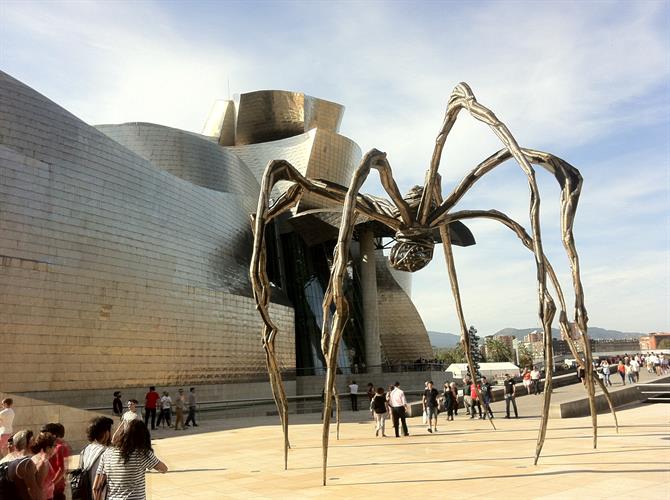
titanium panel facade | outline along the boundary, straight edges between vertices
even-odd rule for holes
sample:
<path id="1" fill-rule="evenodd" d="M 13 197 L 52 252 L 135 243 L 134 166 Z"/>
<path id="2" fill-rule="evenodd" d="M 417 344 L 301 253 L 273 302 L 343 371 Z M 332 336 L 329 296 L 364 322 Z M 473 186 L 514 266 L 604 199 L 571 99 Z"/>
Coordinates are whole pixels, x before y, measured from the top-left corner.
<path id="1" fill-rule="evenodd" d="M 0 278 L 2 391 L 11 392 L 123 387 L 153 383 L 160 385 L 231 382 L 265 377 L 265 358 L 259 346 L 260 322 L 251 299 L 247 274 L 250 237 L 248 218 L 257 203 L 253 193 L 220 192 L 192 184 L 160 169 L 83 122 L 5 73 L 0 75 Z M 289 370 L 295 366 L 294 338 L 283 335 L 278 346 L 283 365 Z M 273 313 L 284 331 L 293 329 L 293 308 L 273 303 Z"/>
<path id="2" fill-rule="evenodd" d="M 0 363 L 3 367 L 2 392 L 62 391 L 156 385 L 214 384 L 266 379 L 265 358 L 260 345 L 261 320 L 257 315 L 248 276 L 251 242 L 249 214 L 256 210 L 260 179 L 269 160 L 286 159 L 307 177 L 330 180 L 346 186 L 362 155 L 358 145 L 338 132 L 344 108 L 338 104 L 293 92 L 263 91 L 241 95 L 239 111 L 232 100 L 215 107 L 202 135 L 148 123 L 89 126 L 33 90 L 0 71 L 0 346 Z M 412 361 L 431 352 L 427 333 L 411 301 L 391 275 L 384 260 L 377 263 L 381 341 L 385 357 L 392 361 Z M 296 344 L 312 350 L 312 339 L 298 339 L 302 325 L 296 325 L 294 308 L 281 290 L 273 291 L 272 313 L 281 330 L 277 346 L 284 370 L 296 369 Z M 320 258 L 302 267 L 327 271 L 329 241 L 297 242 L 298 234 L 281 233 L 276 240 Z M 343 344 L 357 357 L 341 362 L 361 363 L 363 346 L 354 328 Z M 319 310 L 316 276 L 306 275 L 310 300 L 300 311 Z M 306 195 L 295 212 L 324 205 L 323 201 Z M 289 183 L 277 186 L 278 195 Z M 357 302 L 357 285 L 351 289 Z"/>

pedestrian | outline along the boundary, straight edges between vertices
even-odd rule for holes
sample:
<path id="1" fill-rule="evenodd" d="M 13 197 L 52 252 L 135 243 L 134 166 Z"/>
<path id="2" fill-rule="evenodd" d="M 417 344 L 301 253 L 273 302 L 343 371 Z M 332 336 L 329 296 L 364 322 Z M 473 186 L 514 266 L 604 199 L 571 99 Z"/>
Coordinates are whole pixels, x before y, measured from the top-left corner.
<path id="1" fill-rule="evenodd" d="M 396 381 L 393 389 L 390 394 L 389 403 L 390 404 L 396 438 L 400 437 L 399 432 L 399 424 L 402 424 L 403 436 L 409 436 L 409 434 L 406 422 L 406 411 L 407 403 L 404 392 L 400 388 L 400 383 Z"/>
<path id="2" fill-rule="evenodd" d="M 50 500 L 54 499 L 54 494 L 55 480 L 58 473 L 51 464 L 50 460 L 55 451 L 57 437 L 49 432 L 41 432 L 33 444 L 31 448 L 33 455 L 31 459 L 35 466 L 35 478 L 38 488 L 38 495 L 29 497 L 30 498 Z"/>
<path id="3" fill-rule="evenodd" d="M 146 500 L 145 472 L 152 469 L 162 473 L 168 472 L 167 466 L 156 457 L 152 450 L 149 430 L 142 420 L 133 420 L 128 424 L 123 432 L 115 433 L 111 446 L 102 453 L 93 486 L 96 500 L 100 500 L 100 494 L 106 482 L 109 500 L 128 499 Z"/>
<path id="4" fill-rule="evenodd" d="M 381 430 L 382 437 L 387 437 L 385 434 L 385 422 L 389 409 L 389 407 L 386 396 L 382 387 L 376 389 L 375 395 L 371 401 L 370 406 L 375 422 L 375 434 L 377 438 Z"/>
<path id="5" fill-rule="evenodd" d="M 456 389 L 456 385 L 453 381 L 451 384 L 447 383 L 444 384 L 444 390 L 443 394 L 445 410 L 447 414 L 447 420 L 454 420 L 455 411 L 458 405 L 458 397 Z"/>
<path id="6" fill-rule="evenodd" d="M 71 448 L 64 439 L 65 435 L 65 429 L 63 425 L 59 423 L 49 423 L 42 427 L 41 431 L 53 434 L 56 438 L 56 442 L 54 452 L 50 459 L 50 463 L 55 473 L 54 484 L 54 492 L 53 496 L 54 500 L 65 500 L 65 478 L 68 467 L 68 460 L 72 453 Z"/>
<path id="7" fill-rule="evenodd" d="M 473 411 L 472 399 L 471 394 L 470 387 L 472 383 L 471 378 L 467 375 L 463 378 L 464 386 L 463 393 L 464 405 L 467 415 L 473 415 L 472 411 Z"/>
<path id="8" fill-rule="evenodd" d="M 619 360 L 617 367 L 617 370 L 621 378 L 623 386 L 624 385 L 626 385 L 625 379 L 626 377 L 626 367 L 623 360 Z"/>
<path id="9" fill-rule="evenodd" d="M 584 367 L 580 365 L 577 369 L 577 376 L 580 380 L 583 385 L 587 384 L 586 383 L 585 376 L 585 369 Z"/>
<path id="10" fill-rule="evenodd" d="M 122 416 L 123 412 L 123 403 L 121 397 L 121 392 L 119 391 L 115 391 L 113 395 L 114 396 L 113 401 L 113 413 L 114 415 L 119 417 L 119 420 Z"/>
<path id="11" fill-rule="evenodd" d="M 160 415 L 157 424 L 159 427 L 161 422 L 165 422 L 167 424 L 168 428 L 171 427 L 171 414 L 172 400 L 169 395 L 168 391 L 164 391 L 160 401 L 161 414 Z"/>
<path id="12" fill-rule="evenodd" d="M 14 451 L 3 459 L 2 462 L 9 462 L 7 470 L 7 475 L 8 483 L 3 484 L 2 498 L 12 499 L 37 499 L 41 498 L 41 488 L 37 481 L 37 471 L 34 463 L 31 459 L 32 455 L 32 446 L 34 443 L 33 432 L 29 430 L 21 430 L 13 435 L 12 440 Z"/>
<path id="13" fill-rule="evenodd" d="M 476 415 L 475 408 L 477 408 L 480 420 L 486 418 L 482 414 L 481 404 L 480 403 L 475 384 L 476 383 L 472 383 L 469 388 L 470 392 L 470 395 L 472 403 L 470 419 L 474 419 Z"/>
<path id="14" fill-rule="evenodd" d="M 185 405 L 185 401 L 182 387 L 178 390 L 178 394 L 175 401 L 175 430 L 184 430 L 184 419 L 183 414 Z"/>
<path id="15" fill-rule="evenodd" d="M 428 433 L 437 432 L 438 403 L 437 398 L 439 394 L 438 390 L 434 388 L 433 381 L 428 381 L 426 388 L 424 391 L 422 401 L 428 418 L 427 419 L 428 429 L 427 427 Z"/>
<path id="16" fill-rule="evenodd" d="M 540 375 L 541 377 L 540 371 L 536 368 L 538 367 L 534 366 L 532 371 L 531 372 L 531 380 L 534 394 L 536 395 L 540 395 L 541 391 L 540 390 Z"/>
<path id="17" fill-rule="evenodd" d="M 352 380 L 351 384 L 349 384 L 348 388 L 349 386 L 351 405 L 352 411 L 358 411 L 358 404 L 357 406 L 358 398 L 357 394 L 358 392 L 358 385 L 355 380 Z"/>
<path id="18" fill-rule="evenodd" d="M 92 419 L 87 428 L 87 438 L 89 443 L 82 451 L 80 457 L 79 468 L 83 469 L 89 476 L 89 484 L 91 487 L 91 498 L 93 494 L 92 489 L 102 454 L 110 444 L 111 440 L 111 431 L 113 424 L 113 420 L 107 417 L 100 416 Z M 101 494 L 103 500 L 106 498 L 107 489 L 106 484 Z"/>
<path id="19" fill-rule="evenodd" d="M 388 410 L 387 419 L 391 420 L 392 416 L 392 413 L 390 403 L 390 396 L 394 388 L 394 386 L 393 385 L 389 385 L 386 393 L 386 397 Z"/>
<path id="20" fill-rule="evenodd" d="M 158 403 L 160 399 L 160 395 L 156 391 L 154 386 L 150 386 L 149 391 L 145 396 L 144 408 L 145 412 L 144 417 L 144 423 L 148 426 L 149 419 L 151 422 L 151 429 L 155 431 L 156 417 L 156 411 Z"/>
<path id="21" fill-rule="evenodd" d="M 513 406 L 515 418 L 518 418 L 518 414 L 516 402 L 515 400 L 516 388 L 514 380 L 511 378 L 509 374 L 505 374 L 504 385 L 504 390 L 505 404 L 506 414 L 505 418 L 510 419 L 510 402 Z"/>
<path id="22" fill-rule="evenodd" d="M 625 367 L 626 377 L 629 383 L 630 384 L 634 384 L 635 382 L 634 374 L 632 364 L 631 365 L 632 360 L 630 360 L 626 362 Z"/>
<path id="23" fill-rule="evenodd" d="M 198 426 L 195 419 L 197 405 L 195 391 L 195 387 L 191 387 L 189 391 L 188 400 L 188 415 L 184 427 L 189 427 L 189 422 L 193 423 L 193 428 Z"/>
<path id="24" fill-rule="evenodd" d="M 631 383 L 635 383 L 639 382 L 639 376 L 640 364 L 639 359 L 637 356 L 630 360 L 630 365 L 632 374 L 632 378 L 633 382 Z"/>
<path id="25" fill-rule="evenodd" d="M 532 386 L 531 374 L 530 370 L 526 367 L 523 372 L 522 375 L 522 380 L 523 384 L 527 391 L 527 395 L 531 395 L 531 384 Z"/>
<path id="26" fill-rule="evenodd" d="M 7 455 L 9 451 L 8 448 L 8 442 L 13 433 L 13 422 L 15 417 L 15 413 L 12 407 L 13 405 L 13 398 L 6 398 L 2 400 L 2 410 L 0 410 L 0 459 Z"/>
<path id="27" fill-rule="evenodd" d="M 368 383 L 367 386 L 367 395 L 370 403 L 375 396 L 376 394 L 376 391 L 373 384 L 372 383 Z"/>
<path id="28" fill-rule="evenodd" d="M 488 382 L 487 377 L 483 376 L 481 382 L 481 391 L 484 409 L 484 418 L 488 414 L 492 420 L 494 416 L 490 405 L 493 399 L 492 392 L 492 385 Z"/>
<path id="29" fill-rule="evenodd" d="M 603 377 L 603 381 L 604 385 L 609 386 L 613 385 L 610 379 L 610 365 L 608 360 L 607 359 L 603 359 L 600 364 L 602 371 Z"/>

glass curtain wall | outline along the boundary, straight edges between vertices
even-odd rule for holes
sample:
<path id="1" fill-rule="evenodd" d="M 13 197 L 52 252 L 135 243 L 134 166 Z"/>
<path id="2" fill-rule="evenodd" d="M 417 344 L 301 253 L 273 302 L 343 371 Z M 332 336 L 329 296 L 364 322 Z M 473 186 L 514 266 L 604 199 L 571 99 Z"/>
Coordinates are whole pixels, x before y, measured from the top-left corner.
<path id="1" fill-rule="evenodd" d="M 321 348 L 321 331 L 324 319 L 323 315 L 322 304 L 330 275 L 334 245 L 334 241 L 308 247 L 296 233 L 288 233 L 281 236 L 286 282 L 286 292 L 295 309 L 296 370 L 298 375 L 316 375 L 324 372 L 325 362 Z M 351 306 L 350 317 L 345 329 L 338 353 L 338 366 L 341 373 L 357 372 L 362 368 L 365 357 L 363 339 L 362 307 L 359 274 L 355 264 L 350 262 L 345 280 L 345 292 Z"/>

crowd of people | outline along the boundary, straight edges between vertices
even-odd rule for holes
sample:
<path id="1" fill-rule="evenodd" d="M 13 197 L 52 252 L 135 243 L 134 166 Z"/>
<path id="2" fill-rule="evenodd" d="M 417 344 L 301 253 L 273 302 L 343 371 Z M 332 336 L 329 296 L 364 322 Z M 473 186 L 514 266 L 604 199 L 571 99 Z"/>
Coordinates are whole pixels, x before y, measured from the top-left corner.
<path id="1" fill-rule="evenodd" d="M 129 408 L 113 434 L 114 419 L 100 416 L 91 419 L 87 429 L 88 444 L 81 453 L 78 468 L 67 475 L 68 458 L 71 454 L 71 448 L 65 440 L 65 427 L 59 423 L 49 423 L 43 426 L 38 435 L 28 428 L 14 432 L 13 426 L 14 414 L 12 399 L 8 398 L 2 401 L 3 409 L 0 413 L 0 433 L 2 437 L 0 451 L 0 498 L 16 500 L 65 500 L 66 480 L 69 480 L 72 493 L 74 498 L 91 498 L 95 500 L 146 499 L 145 472 L 152 469 L 161 472 L 167 472 L 167 466 L 153 454 L 148 426 L 141 419 L 124 417 L 134 411 Z"/>
<path id="2" fill-rule="evenodd" d="M 453 421 L 458 414 L 462 393 L 464 410 L 471 420 L 478 416 L 480 419 L 495 418 L 491 406 L 493 399 L 492 385 L 484 376 L 476 386 L 467 375 L 463 380 L 464 388 L 459 391 L 455 382 L 445 383 L 441 393 L 430 380 L 426 381 L 422 395 L 423 421 L 429 433 L 438 432 L 438 415 L 446 412 L 446 421 Z M 400 387 L 400 383 L 396 382 L 386 389 L 379 387 L 375 388 L 372 382 L 368 384 L 367 396 L 369 400 L 369 409 L 375 424 L 375 437 L 386 437 L 386 420 L 392 420 L 395 437 L 409 436 L 406 420 L 409 407 L 404 391 Z M 518 409 L 516 403 L 516 387 L 514 379 L 507 373 L 503 383 L 503 389 L 505 404 L 505 418 L 511 418 L 510 410 L 513 410 L 514 418 L 518 418 Z M 358 404 L 357 400 L 358 386 L 354 380 L 349 386 L 352 411 L 358 411 Z"/>
<path id="3" fill-rule="evenodd" d="M 145 396 L 143 408 L 144 412 L 143 417 L 138 410 L 139 401 L 135 399 L 128 399 L 126 403 L 127 410 L 124 414 L 122 395 L 120 391 L 115 391 L 112 406 L 114 415 L 125 421 L 134 420 L 143 420 L 147 427 L 151 426 L 151 431 L 161 427 L 173 428 L 177 431 L 192 426 L 197 428 L 196 417 L 197 402 L 195 386 L 189 389 L 188 395 L 184 394 L 184 389 L 179 388 L 173 401 L 169 391 L 163 391 L 162 395 L 157 392 L 155 386 L 151 386 Z M 173 412 L 174 410 L 174 428 L 172 424 Z M 185 409 L 187 413 L 186 420 L 184 420 Z"/>

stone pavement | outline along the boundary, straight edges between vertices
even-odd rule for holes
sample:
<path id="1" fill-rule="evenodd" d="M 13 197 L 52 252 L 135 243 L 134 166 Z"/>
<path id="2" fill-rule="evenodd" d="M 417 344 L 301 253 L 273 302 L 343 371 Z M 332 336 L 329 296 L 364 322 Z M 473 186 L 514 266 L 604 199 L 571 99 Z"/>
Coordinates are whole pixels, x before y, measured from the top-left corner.
<path id="1" fill-rule="evenodd" d="M 150 499 L 305 498 L 370 498 L 377 497 L 419 498 L 428 495 L 467 498 L 557 498 L 600 497 L 638 492 L 652 498 L 670 498 L 667 487 L 670 477 L 667 455 L 670 450 L 670 406 L 661 404 L 633 406 L 619 411 L 620 434 L 616 434 L 611 416 L 600 415 L 598 448 L 593 450 L 590 418 L 552 419 L 538 467 L 533 465 L 541 398 L 532 396 L 518 399 L 522 419 L 502 419 L 503 402 L 494 403 L 496 431 L 488 421 L 472 420 L 460 412 L 455 421 L 447 422 L 441 414 L 437 434 L 428 434 L 419 417 L 408 420 L 411 437 L 404 438 L 376 438 L 366 412 L 344 412 L 340 441 L 336 440 L 332 426 L 327 487 L 321 486 L 320 424 L 318 415 L 291 415 L 289 471 L 283 471 L 282 438 L 277 416 L 203 422 L 197 433 L 166 431 L 155 432 L 155 452 L 171 469 L 167 474 L 149 473 L 147 479 L 147 492 Z M 387 428 L 387 435 L 393 435 L 393 428 Z"/>

